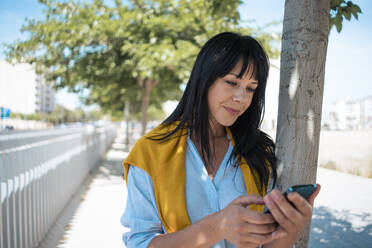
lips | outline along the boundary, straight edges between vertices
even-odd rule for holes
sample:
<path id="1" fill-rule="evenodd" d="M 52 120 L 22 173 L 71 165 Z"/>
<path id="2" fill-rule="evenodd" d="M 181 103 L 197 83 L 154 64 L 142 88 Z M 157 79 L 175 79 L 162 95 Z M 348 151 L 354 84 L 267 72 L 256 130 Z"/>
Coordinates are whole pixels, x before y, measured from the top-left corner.
<path id="1" fill-rule="evenodd" d="M 239 114 L 240 111 L 236 109 L 231 108 L 224 106 L 223 106 L 226 111 L 233 115 L 235 115 Z"/>

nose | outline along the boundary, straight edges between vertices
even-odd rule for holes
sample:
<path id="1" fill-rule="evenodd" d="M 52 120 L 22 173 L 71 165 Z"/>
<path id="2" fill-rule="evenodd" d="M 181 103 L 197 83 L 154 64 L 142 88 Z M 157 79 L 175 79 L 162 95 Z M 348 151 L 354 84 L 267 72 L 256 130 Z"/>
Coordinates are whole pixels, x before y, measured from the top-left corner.
<path id="1" fill-rule="evenodd" d="M 239 88 L 235 90 L 233 96 L 233 101 L 239 102 L 243 100 L 244 100 L 245 96 L 245 91 L 246 90 Z"/>

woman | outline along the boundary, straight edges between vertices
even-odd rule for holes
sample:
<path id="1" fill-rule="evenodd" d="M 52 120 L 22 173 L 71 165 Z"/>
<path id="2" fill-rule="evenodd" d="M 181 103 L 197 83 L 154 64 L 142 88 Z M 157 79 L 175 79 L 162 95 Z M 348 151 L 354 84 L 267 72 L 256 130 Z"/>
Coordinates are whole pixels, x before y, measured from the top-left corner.
<path id="1" fill-rule="evenodd" d="M 307 221 L 311 218 L 313 201 L 320 188 L 307 201 L 296 193 L 289 194 L 289 199 L 296 207 L 295 209 L 276 188 L 268 194 L 269 185 L 275 185 L 276 177 L 276 162 L 273 140 L 259 129 L 264 109 L 265 90 L 269 66 L 268 59 L 263 49 L 254 38 L 227 32 L 216 35 L 205 44 L 198 55 L 183 96 L 174 112 L 159 126 L 138 141 L 124 162 L 126 180 L 128 188 L 127 206 L 122 219 L 122 224 L 130 230 L 122 236 L 127 247 L 255 247 L 262 245 L 266 247 L 290 247 L 297 240 Z M 268 207 L 271 213 L 263 214 L 264 204 Z"/>

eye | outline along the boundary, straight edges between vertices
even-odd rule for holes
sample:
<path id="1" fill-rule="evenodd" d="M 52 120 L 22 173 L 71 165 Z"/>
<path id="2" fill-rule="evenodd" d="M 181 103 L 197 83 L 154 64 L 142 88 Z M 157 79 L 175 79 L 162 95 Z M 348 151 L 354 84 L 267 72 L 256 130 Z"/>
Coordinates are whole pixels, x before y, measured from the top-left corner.
<path id="1" fill-rule="evenodd" d="M 235 86 L 238 84 L 236 83 L 231 81 L 225 80 L 226 83 L 230 85 Z"/>
<path id="2" fill-rule="evenodd" d="M 249 87 L 248 86 L 246 90 L 248 91 L 246 92 L 253 92 L 253 93 L 257 90 Z"/>

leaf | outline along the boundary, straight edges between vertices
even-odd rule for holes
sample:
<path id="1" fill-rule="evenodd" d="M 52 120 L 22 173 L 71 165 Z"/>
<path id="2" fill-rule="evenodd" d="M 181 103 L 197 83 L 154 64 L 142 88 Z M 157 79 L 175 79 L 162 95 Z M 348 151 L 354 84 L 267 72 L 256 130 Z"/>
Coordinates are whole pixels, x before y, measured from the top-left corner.
<path id="1" fill-rule="evenodd" d="M 335 21 L 336 28 L 338 33 L 340 33 L 342 29 L 342 22 L 343 18 L 341 12 L 338 12 L 336 16 L 334 21 Z"/>
<path id="2" fill-rule="evenodd" d="M 180 97 L 180 85 L 188 80 L 196 56 L 202 45 L 214 34 L 227 30 L 245 33 L 253 33 L 252 29 L 239 27 L 240 14 L 237 10 L 241 0 L 162 0 L 150 1 L 142 0 L 130 1 L 130 7 L 126 1 L 114 0 L 114 6 L 106 6 L 104 0 L 86 1 L 66 0 L 62 1 L 50 0 L 40 0 L 43 4 L 45 19 L 26 21 L 22 28 L 28 38 L 23 41 L 13 43 L 6 47 L 6 59 L 34 63 L 39 73 L 45 73 L 46 79 L 55 82 L 56 88 L 68 87 L 72 90 L 82 90 L 88 87 L 90 92 L 85 101 L 91 103 L 96 103 L 105 110 L 122 111 L 125 101 L 129 101 L 134 111 L 139 111 L 141 103 L 141 89 L 139 84 L 140 80 L 159 80 L 160 82 L 151 92 L 150 105 L 160 106 L 163 101 Z M 278 55 L 279 49 L 271 45 L 280 38 L 260 30 L 255 30 L 258 38 L 271 57 Z"/>
<path id="3" fill-rule="evenodd" d="M 329 17 L 329 26 L 330 30 L 333 26 L 336 26 L 337 32 L 341 32 L 342 28 L 343 16 L 344 16 L 346 20 L 350 21 L 351 20 L 351 16 L 355 16 L 353 17 L 358 20 L 358 13 L 362 13 L 360 8 L 359 6 L 352 3 L 352 1 L 348 1 L 346 2 L 342 0 L 331 0 L 330 12 Z"/>
<path id="4" fill-rule="evenodd" d="M 335 24 L 336 26 L 337 32 L 340 33 L 342 29 L 342 22 L 338 22 L 338 20 Z"/>
<path id="5" fill-rule="evenodd" d="M 351 19 L 351 10 L 350 9 L 346 9 L 344 8 L 342 12 L 346 19 L 349 20 Z"/>
<path id="6" fill-rule="evenodd" d="M 351 13 L 354 17 L 354 18 L 358 20 L 358 13 L 362 13 L 362 12 L 359 6 L 354 4 L 354 5 L 351 6 Z"/>
<path id="7" fill-rule="evenodd" d="M 343 3 L 345 3 L 345 1 L 343 0 L 331 0 L 330 4 L 330 8 L 333 10 L 336 10 L 338 6 L 339 6 Z"/>
<path id="8" fill-rule="evenodd" d="M 335 17 L 330 17 L 329 22 L 329 29 L 330 31 L 333 27 L 334 25 L 335 27 Z"/>
<path id="9" fill-rule="evenodd" d="M 359 6 L 355 4 L 353 4 L 352 9 L 357 13 L 362 13 L 362 12 Z"/>

